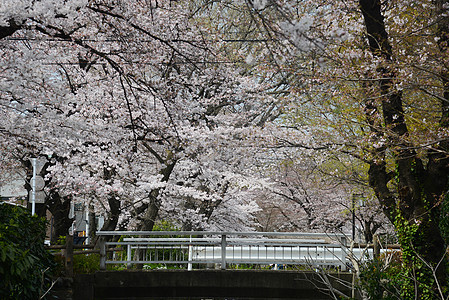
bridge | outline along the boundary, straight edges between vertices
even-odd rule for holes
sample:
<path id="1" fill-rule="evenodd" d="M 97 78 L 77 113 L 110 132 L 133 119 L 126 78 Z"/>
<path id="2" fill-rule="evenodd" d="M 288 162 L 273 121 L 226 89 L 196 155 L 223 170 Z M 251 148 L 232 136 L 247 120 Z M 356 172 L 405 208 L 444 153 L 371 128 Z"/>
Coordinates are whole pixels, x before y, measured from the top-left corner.
<path id="1" fill-rule="evenodd" d="M 102 270 L 106 270 L 106 264 L 125 264 L 129 266 L 139 264 L 186 265 L 188 270 L 192 270 L 193 265 L 202 265 L 211 264 L 220 265 L 221 269 L 226 269 L 228 265 L 250 264 L 255 265 L 275 265 L 331 266 L 345 271 L 350 263 L 348 259 L 347 237 L 341 234 L 304 233 L 264 232 L 222 232 L 188 231 L 104 231 L 96 233 L 99 236 L 120 237 L 120 241 L 107 241 L 103 238 L 100 247 L 101 260 L 99 265 Z M 351 255 L 358 259 L 374 256 L 371 249 L 358 249 L 351 250 Z M 127 249 L 107 258 L 106 249 L 112 246 Z"/>
<path id="2" fill-rule="evenodd" d="M 346 272 L 350 263 L 346 236 L 339 234 L 299 233 L 253 232 L 158 231 L 103 231 L 96 234 L 101 237 L 100 252 L 100 273 L 76 276 L 74 299 L 153 299 L 157 298 L 200 299 L 230 298 L 239 299 L 334 299 L 332 295 L 351 296 L 351 285 L 353 274 Z M 372 249 L 353 249 L 352 254 L 357 259 L 372 257 Z M 122 271 L 107 271 L 107 265 L 121 266 Z M 329 273 L 320 272 L 323 267 L 329 269 Z M 107 249 L 121 249 L 112 253 Z M 135 270 L 134 266 L 140 266 L 140 270 Z M 283 268 L 289 270 L 275 270 Z"/>

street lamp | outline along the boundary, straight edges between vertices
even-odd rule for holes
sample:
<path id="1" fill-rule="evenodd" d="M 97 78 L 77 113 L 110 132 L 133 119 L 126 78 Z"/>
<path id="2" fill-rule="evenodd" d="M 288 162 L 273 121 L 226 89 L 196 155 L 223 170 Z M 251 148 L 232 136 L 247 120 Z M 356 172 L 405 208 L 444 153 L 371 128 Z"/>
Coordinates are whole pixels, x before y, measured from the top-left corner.
<path id="1" fill-rule="evenodd" d="M 355 237 L 355 196 L 353 193 L 352 198 L 352 208 L 351 206 L 352 214 L 352 241 L 354 241 Z"/>
<path id="2" fill-rule="evenodd" d="M 358 200 L 358 203 L 359 207 L 363 207 L 364 205 L 364 203 L 363 194 L 353 194 L 352 197 L 352 204 L 351 208 L 352 214 L 352 239 L 354 242 L 355 238 L 355 225 L 356 223 L 355 216 L 356 200 Z"/>

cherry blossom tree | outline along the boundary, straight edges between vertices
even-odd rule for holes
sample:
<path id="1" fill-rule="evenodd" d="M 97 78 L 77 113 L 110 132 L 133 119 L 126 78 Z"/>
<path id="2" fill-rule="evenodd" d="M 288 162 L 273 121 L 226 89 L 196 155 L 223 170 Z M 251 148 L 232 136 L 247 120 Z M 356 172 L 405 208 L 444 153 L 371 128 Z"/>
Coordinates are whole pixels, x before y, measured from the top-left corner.
<path id="1" fill-rule="evenodd" d="M 184 228 L 235 228 L 252 225 L 250 213 L 258 209 L 248 200 L 248 187 L 256 183 L 250 179 L 256 168 L 249 161 L 258 145 L 247 138 L 254 135 L 254 125 L 261 127 L 281 114 L 276 100 L 265 92 L 273 89 L 272 82 L 258 82 L 245 76 L 245 65 L 239 64 L 236 70 L 227 49 L 235 43 L 216 34 L 214 21 L 191 2 L 151 1 L 145 4 L 132 5 L 121 2 L 86 1 L 58 2 L 36 2 L 24 1 L 19 5 L 7 5 L 2 11 L 3 54 L 5 58 L 4 97 L 6 119 L 11 122 L 4 127 L 5 149 L 15 149 L 26 167 L 31 170 L 27 158 L 32 155 L 44 155 L 50 160 L 41 174 L 46 176 L 48 195 L 46 205 L 61 222 L 57 235 L 64 233 L 72 222 L 67 217 L 71 201 L 81 201 L 95 211 L 107 214 L 105 229 L 137 227 L 149 231 L 160 214 L 177 222 Z M 246 63 L 257 62 L 242 50 L 240 54 Z M 260 3 L 257 9 L 262 9 L 265 3 Z M 244 187 L 237 183 L 245 182 Z"/>
<path id="2" fill-rule="evenodd" d="M 46 207 L 63 222 L 60 232 L 66 231 L 71 221 L 67 218 L 70 201 L 82 202 L 92 209 L 107 216 L 104 229 L 127 228 L 151 229 L 159 215 L 176 220 L 184 226 L 193 228 L 250 229 L 252 213 L 258 209 L 254 202 L 244 201 L 241 179 L 253 184 L 237 167 L 240 163 L 237 154 L 252 151 L 239 145 L 254 123 L 246 117 L 263 113 L 265 100 L 257 95 L 258 84 L 229 67 L 215 47 L 193 20 L 188 2 L 152 1 L 148 3 L 129 3 L 125 1 L 23 1 L 17 6 L 7 1 L 1 12 L 2 77 L 1 83 L 2 149 L 13 149 L 29 170 L 27 158 L 36 155 L 45 156 L 49 161 L 42 172 L 46 179 Z"/>
<path id="3" fill-rule="evenodd" d="M 261 174 L 269 179 L 269 184 L 264 185 L 263 189 L 256 189 L 252 194 L 262 209 L 258 214 L 258 221 L 262 230 L 275 231 L 343 232 L 351 238 L 353 229 L 357 241 L 372 241 L 374 233 L 391 233 L 391 225 L 382 212 L 376 201 L 373 193 L 368 189 L 364 166 L 348 156 L 329 157 L 314 150 L 309 150 L 283 147 L 279 150 L 279 140 L 275 138 L 271 147 L 266 145 L 263 156 L 259 161 Z M 279 129 L 274 136 L 279 137 Z"/>
<path id="4" fill-rule="evenodd" d="M 253 64 L 250 72 L 271 81 L 274 91 L 283 93 L 279 105 L 290 119 L 289 125 L 293 130 L 307 132 L 315 137 L 311 143 L 284 137 L 279 141 L 285 145 L 325 151 L 333 155 L 349 155 L 365 163 L 367 180 L 378 200 L 380 208 L 395 227 L 403 250 L 405 276 L 417 279 L 416 287 L 411 281 L 404 289 L 403 296 L 410 299 L 416 292 L 419 298 L 433 298 L 442 293 L 439 285 L 445 285 L 445 244 L 439 226 L 441 219 L 447 218 L 440 209 L 447 195 L 448 155 L 447 109 L 448 97 L 447 45 L 448 35 L 447 1 L 391 1 L 361 0 L 357 1 L 241 1 L 233 6 L 227 1 L 224 19 L 232 18 L 237 14 L 244 15 L 245 39 L 264 40 L 264 49 L 257 49 L 246 62 Z M 410 276 L 411 272 L 420 273 L 419 277 Z"/>

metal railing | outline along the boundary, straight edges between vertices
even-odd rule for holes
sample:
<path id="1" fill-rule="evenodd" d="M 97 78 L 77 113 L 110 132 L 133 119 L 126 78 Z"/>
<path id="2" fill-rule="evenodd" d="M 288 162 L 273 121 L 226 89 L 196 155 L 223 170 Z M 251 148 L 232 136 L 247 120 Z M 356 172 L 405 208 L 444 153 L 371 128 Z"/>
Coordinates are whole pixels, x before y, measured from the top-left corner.
<path id="1" fill-rule="evenodd" d="M 115 237 L 120 236 L 120 240 L 113 242 L 104 242 L 105 238 L 100 239 L 100 269 L 106 269 L 106 264 L 125 264 L 129 267 L 133 264 L 187 264 L 188 269 L 192 269 L 192 264 L 220 264 L 222 269 L 226 269 L 227 264 L 252 264 L 263 265 L 278 264 L 283 265 L 334 266 L 346 271 L 348 261 L 347 256 L 348 252 L 345 235 L 339 234 L 260 232 L 220 232 L 186 231 L 100 231 L 96 234 L 101 237 Z M 124 247 L 122 251 L 106 257 L 106 249 L 112 247 Z M 360 251 L 354 255 L 361 257 L 364 254 Z M 368 255 L 372 256 L 372 250 Z"/>

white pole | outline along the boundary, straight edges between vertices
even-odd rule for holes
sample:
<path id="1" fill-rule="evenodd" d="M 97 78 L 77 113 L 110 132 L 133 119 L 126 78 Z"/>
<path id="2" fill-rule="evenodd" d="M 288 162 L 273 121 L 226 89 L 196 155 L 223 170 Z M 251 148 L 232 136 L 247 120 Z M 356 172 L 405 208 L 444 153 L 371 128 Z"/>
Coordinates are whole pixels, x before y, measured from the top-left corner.
<path id="1" fill-rule="evenodd" d="M 227 235 L 223 234 L 221 236 L 221 268 L 222 270 L 226 270 L 226 247 L 227 245 L 226 236 Z"/>
<path id="2" fill-rule="evenodd" d="M 130 263 L 132 259 L 132 253 L 131 246 L 129 243 L 127 246 L 127 268 L 129 269 L 131 267 L 131 263 Z"/>
<path id="3" fill-rule="evenodd" d="M 192 244 L 192 237 L 190 234 L 190 242 L 189 246 L 188 261 L 189 259 L 188 267 L 188 271 L 191 271 L 192 269 L 192 263 L 189 262 L 192 261 L 192 253 L 193 255 L 192 250 L 193 250 L 192 247 L 191 242 Z"/>
<path id="4" fill-rule="evenodd" d="M 85 213 L 86 230 L 85 233 L 86 238 L 86 242 L 84 243 L 88 244 L 90 243 L 89 230 L 89 217 L 88 219 L 89 212 L 87 209 Z"/>
<path id="5" fill-rule="evenodd" d="M 35 195 L 36 185 L 35 187 L 36 179 L 36 158 L 31 158 L 31 161 L 33 169 L 32 185 L 31 198 L 32 211 L 32 215 L 35 215 Z"/>

